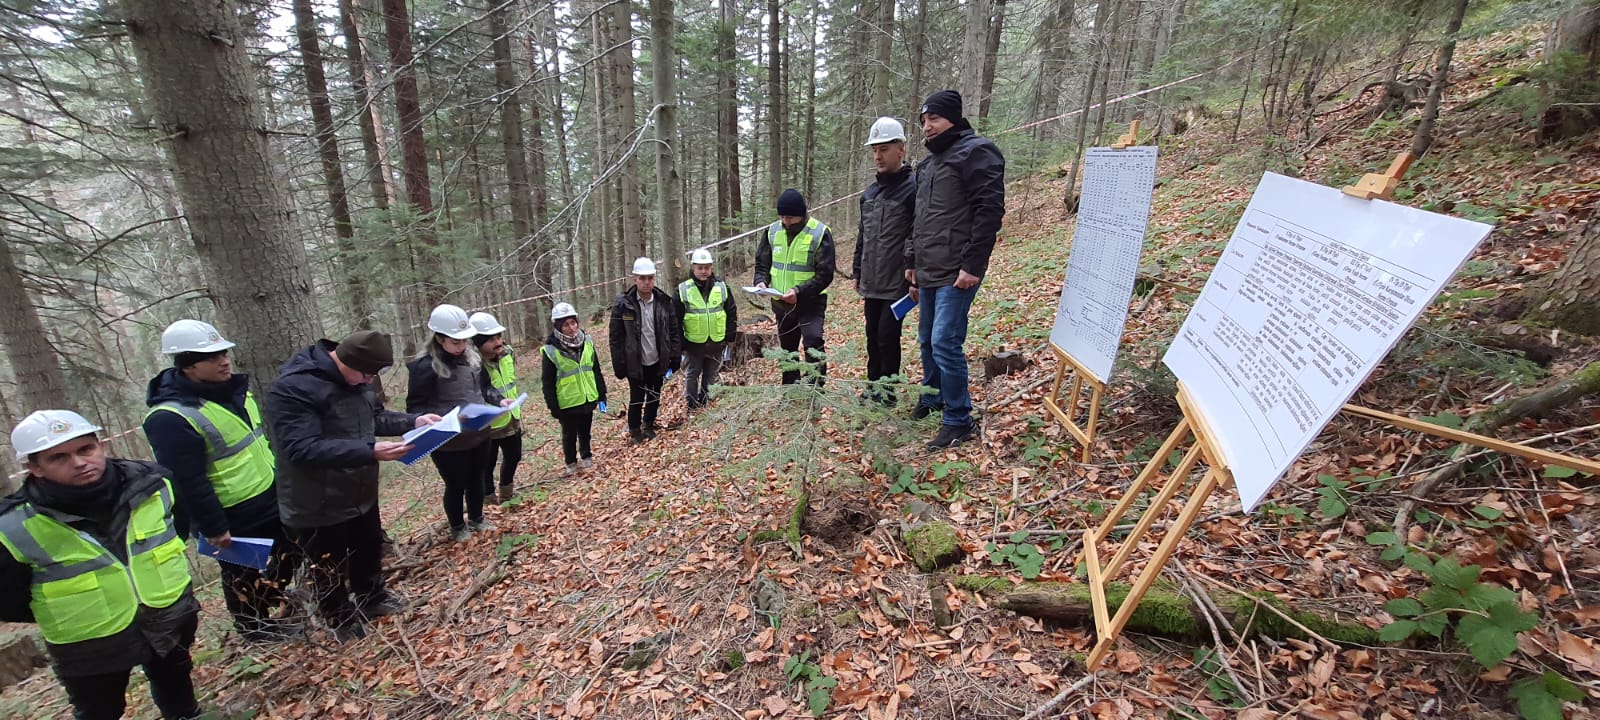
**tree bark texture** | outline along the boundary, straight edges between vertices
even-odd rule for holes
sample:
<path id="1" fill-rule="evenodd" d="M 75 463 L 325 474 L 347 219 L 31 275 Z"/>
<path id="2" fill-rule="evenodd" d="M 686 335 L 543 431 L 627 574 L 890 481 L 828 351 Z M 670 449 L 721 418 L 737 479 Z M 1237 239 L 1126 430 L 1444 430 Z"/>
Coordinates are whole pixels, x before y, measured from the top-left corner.
<path id="1" fill-rule="evenodd" d="M 406 0 L 382 0 L 382 5 L 402 151 L 402 161 L 407 201 L 413 212 L 411 236 L 422 243 L 431 255 L 438 247 L 434 221 L 427 153 L 412 44 L 410 19 Z M 425 305 L 435 305 L 443 300 L 444 288 L 423 277 L 411 277 L 422 289 L 421 297 Z"/>
<path id="2" fill-rule="evenodd" d="M 970 116 L 980 109 L 982 100 L 984 63 L 993 8 L 992 0 L 968 0 L 966 21 L 961 54 L 962 62 L 958 89 L 963 99 L 963 113 Z"/>
<path id="3" fill-rule="evenodd" d="M 388 211 L 393 194 L 387 161 L 384 156 L 375 98 L 370 95 L 368 78 L 370 73 L 364 54 L 365 42 L 360 33 L 353 0 L 339 0 L 340 12 L 352 98 L 352 114 L 357 117 L 360 128 L 367 180 L 374 205 L 380 210 Z"/>
<path id="4" fill-rule="evenodd" d="M 719 21 L 716 27 L 717 95 L 717 128 L 716 159 L 718 182 L 718 211 L 721 232 L 732 232 L 737 229 L 731 219 L 742 213 L 742 201 L 738 138 L 739 134 L 737 84 L 738 61 L 737 52 L 737 20 L 731 0 L 719 0 Z"/>
<path id="5" fill-rule="evenodd" d="M 655 101 L 659 107 L 656 123 L 657 156 L 656 177 L 661 213 L 659 231 L 660 246 L 666 258 L 665 286 L 669 291 L 688 275 L 684 270 L 688 264 L 684 251 L 682 182 L 677 169 L 677 156 L 680 146 L 678 134 L 677 53 L 675 45 L 676 29 L 673 0 L 651 0 L 652 67 Z"/>
<path id="6" fill-rule="evenodd" d="M 1543 90 L 1549 106 L 1541 116 L 1539 126 L 1539 139 L 1542 144 L 1579 136 L 1595 128 L 1600 122 L 1600 111 L 1595 104 L 1600 98 L 1600 47 L 1600 0 L 1585 0 L 1568 8 L 1555 23 L 1546 42 L 1546 62 L 1551 68 L 1552 79 L 1545 83 Z"/>
<path id="7" fill-rule="evenodd" d="M 1034 41 L 1040 52 L 1039 69 L 1035 76 L 1029 103 L 1029 116 L 1036 119 L 1053 117 L 1059 113 L 1062 80 L 1068 69 L 1071 58 L 1071 32 L 1075 19 L 1075 0 L 1056 0 L 1034 34 Z M 1035 140 L 1043 140 L 1055 123 L 1045 123 L 1035 127 L 1031 132 Z"/>
<path id="8" fill-rule="evenodd" d="M 987 118 L 991 105 L 1000 44 L 1004 25 L 1006 0 L 993 0 L 993 16 L 988 29 L 982 71 L 980 97 L 976 100 L 978 111 L 977 117 L 980 122 Z"/>
<path id="9" fill-rule="evenodd" d="M 0 234 L 0 301 L 7 310 L 0 312 L 0 338 L 4 339 L 6 355 L 16 380 L 17 389 L 22 405 L 18 415 L 25 415 L 39 409 L 62 408 L 68 404 L 66 395 L 67 385 L 57 352 L 46 334 L 35 303 L 26 288 L 20 264 L 11 246 L 11 240 Z"/>
<path id="10" fill-rule="evenodd" d="M 1420 123 L 1414 135 L 1411 152 L 1420 159 L 1434 142 L 1434 131 L 1444 90 L 1448 80 L 1449 71 L 1458 35 L 1462 26 L 1469 0 L 1455 0 L 1453 11 L 1446 29 L 1445 38 L 1438 51 L 1437 61 L 1429 94 Z"/>
<path id="11" fill-rule="evenodd" d="M 767 87 L 768 103 L 769 187 L 770 201 L 775 201 L 785 188 L 783 173 L 785 165 L 783 154 L 783 135 L 784 131 L 783 96 L 780 43 L 781 33 L 781 7 L 778 0 L 768 0 L 767 7 L 769 21 L 768 42 L 768 82 Z"/>
<path id="12" fill-rule="evenodd" d="M 323 334 L 303 245 L 293 236 L 283 189 L 275 182 L 257 87 L 242 39 L 234 3 L 167 0 L 129 0 L 123 4 L 149 108 L 160 133 L 200 262 L 219 310 L 221 329 L 239 345 L 234 352 L 241 370 L 252 374 L 255 392 L 262 394 L 281 363 L 302 347 Z"/>

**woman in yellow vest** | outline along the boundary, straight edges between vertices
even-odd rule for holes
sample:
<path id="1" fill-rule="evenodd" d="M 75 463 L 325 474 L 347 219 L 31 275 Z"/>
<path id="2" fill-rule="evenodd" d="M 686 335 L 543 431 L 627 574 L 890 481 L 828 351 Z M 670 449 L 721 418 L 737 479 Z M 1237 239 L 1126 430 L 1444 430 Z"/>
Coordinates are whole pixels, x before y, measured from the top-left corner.
<path id="1" fill-rule="evenodd" d="M 97 434 L 101 429 L 71 410 L 41 410 L 28 415 L 11 433 L 12 446 L 28 472 L 21 489 L 0 503 L 0 620 L 38 624 L 54 668 L 80 720 L 115 720 L 124 714 L 126 688 L 133 666 L 143 666 L 154 702 L 166 720 L 200 717 L 192 680 L 190 650 L 198 623 L 199 605 L 192 593 L 178 497 L 155 463 L 107 458 Z"/>
<path id="2" fill-rule="evenodd" d="M 501 457 L 498 492 L 498 502 L 509 502 L 513 497 L 515 472 L 521 458 L 523 430 L 520 421 L 523 412 L 520 406 L 491 423 L 488 429 L 490 449 L 484 477 L 484 494 L 486 501 L 495 498 L 495 470 L 497 456 Z M 520 394 L 517 385 L 515 361 L 510 347 L 504 336 L 506 329 L 491 313 L 479 311 L 471 314 L 469 321 L 475 332 L 473 342 L 482 357 L 490 385 L 504 398 L 516 399 Z"/>
<path id="3" fill-rule="evenodd" d="M 604 412 L 606 388 L 593 343 L 580 326 L 577 312 L 571 304 L 563 302 L 555 304 L 551 316 L 553 329 L 541 351 L 541 365 L 543 393 L 548 410 L 561 426 L 565 466 L 564 475 L 570 475 L 580 468 L 592 466 L 591 435 L 593 411 L 598 407 Z"/>

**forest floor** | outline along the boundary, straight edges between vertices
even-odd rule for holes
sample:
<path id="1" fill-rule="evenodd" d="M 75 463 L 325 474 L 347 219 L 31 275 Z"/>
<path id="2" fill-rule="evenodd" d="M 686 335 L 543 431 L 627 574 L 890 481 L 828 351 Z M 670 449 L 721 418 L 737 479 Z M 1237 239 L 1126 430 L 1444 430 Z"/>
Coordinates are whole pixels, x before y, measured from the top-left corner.
<path id="1" fill-rule="evenodd" d="M 377 621 L 369 638 L 339 646 L 321 629 L 304 641 L 265 649 L 236 643 L 210 581 L 195 676 L 210 704 L 237 718 L 691 718 L 832 717 L 1018 718 L 1082 679 L 1092 628 L 1041 621 L 998 609 L 958 581 L 972 574 L 1020 582 L 1018 554 L 992 560 L 986 546 L 1036 544 L 1040 579 L 1079 582 L 1074 530 L 1096 525 L 1179 418 L 1172 379 L 1158 361 L 1195 295 L 1164 284 L 1136 297 L 1091 464 L 1041 404 L 1039 384 L 1055 372 L 1046 348 L 1072 231 L 1058 171 L 1013 180 L 1006 228 L 972 315 L 968 356 L 1018 349 L 1033 361 L 1022 373 L 973 381 L 984 440 L 934 454 L 923 449 L 937 422 L 909 420 L 910 388 L 892 412 L 857 404 L 864 354 L 858 305 L 845 278 L 836 282 L 829 319 L 830 378 L 824 389 L 776 387 L 777 364 L 764 359 L 730 371 L 710 410 L 685 422 L 681 385 L 672 382 L 662 404 L 669 430 L 645 446 L 629 447 L 619 414 L 624 383 L 612 381 L 612 416 L 596 417 L 595 468 L 563 478 L 553 423 L 530 411 L 517 501 L 487 511 L 499 529 L 456 545 L 443 538 L 437 478 L 427 463 L 395 474 L 386 485 L 385 516 L 401 552 L 388 562 L 391 588 L 411 602 L 407 613 Z M 1487 673 L 1454 641 L 1359 645 L 1261 638 L 1175 640 L 1125 632 L 1107 666 L 1052 711 L 1051 717 L 1514 718 L 1513 683 L 1552 670 L 1587 692 L 1566 716 L 1591 718 L 1600 690 L 1600 554 L 1595 541 L 1600 505 L 1592 480 L 1489 454 L 1474 461 L 1464 479 L 1424 499 L 1406 540 L 1420 552 L 1481 566 L 1480 579 L 1510 589 L 1539 618 L 1508 662 Z M 1559 265 L 1572 229 L 1592 220 L 1600 193 L 1600 140 L 1537 148 L 1514 110 L 1451 111 L 1536 55 L 1526 36 L 1507 34 L 1461 48 L 1435 146 L 1404 182 L 1399 201 L 1496 223 L 1496 231 L 1358 394 L 1359 403 L 1448 424 L 1600 356 L 1592 341 L 1556 336 L 1557 357 L 1541 365 L 1472 341 L 1486 302 Z M 1169 565 L 1169 576 L 1205 587 L 1272 592 L 1287 603 L 1377 630 L 1392 621 L 1385 601 L 1422 595 L 1430 577 L 1382 558 L 1374 534 L 1389 529 L 1412 484 L 1443 462 L 1449 444 L 1366 420 L 1337 417 L 1254 514 L 1242 514 L 1232 490 L 1217 493 Z M 1200 288 L 1264 169 L 1338 186 L 1383 167 L 1408 145 L 1415 119 L 1371 119 L 1371 96 L 1313 124 L 1314 148 L 1264 150 L 1249 126 L 1235 143 L 1232 117 L 1199 118 L 1183 135 L 1164 138 L 1144 266 L 1172 283 Z M 1600 408 L 1593 399 L 1501 431 L 1513 441 L 1566 432 L 1539 445 L 1592 458 L 1600 441 Z M 937 577 L 919 573 L 900 537 L 903 525 L 932 516 L 954 525 L 967 557 Z M 61 716 L 62 695 L 47 670 L 0 695 L 6 716 Z M 756 542 L 759 530 L 785 530 L 803 493 L 810 505 L 800 537 Z M 943 595 L 953 617 L 946 627 L 932 619 L 932 595 Z M 906 329 L 907 375 L 920 377 L 912 328 Z M 141 681 L 135 682 L 138 717 L 154 717 Z M 537 364 L 523 363 L 524 386 L 537 387 Z M 524 338 L 521 357 L 533 359 L 536 339 Z"/>

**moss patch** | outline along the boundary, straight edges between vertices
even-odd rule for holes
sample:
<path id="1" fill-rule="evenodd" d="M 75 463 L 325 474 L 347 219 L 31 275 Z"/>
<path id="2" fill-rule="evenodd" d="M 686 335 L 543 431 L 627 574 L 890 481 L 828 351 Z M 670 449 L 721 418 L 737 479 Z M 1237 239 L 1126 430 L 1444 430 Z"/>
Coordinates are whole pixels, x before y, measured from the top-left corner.
<path id="1" fill-rule="evenodd" d="M 985 575 L 967 575 L 949 578 L 951 582 L 956 588 L 973 592 L 991 594 L 999 594 L 1007 592 L 1014 587 L 1012 583 L 1004 578 Z"/>
<path id="2" fill-rule="evenodd" d="M 903 540 L 912 559 L 922 572 L 931 572 L 960 562 L 965 556 L 964 550 L 960 547 L 958 534 L 955 528 L 943 522 L 932 522 L 920 526 L 903 533 Z"/>
<path id="3" fill-rule="evenodd" d="M 1226 595 L 1214 596 L 1218 606 L 1234 614 L 1236 630 L 1245 631 L 1248 624 L 1251 632 L 1276 638 L 1312 639 L 1302 631 L 1276 614 L 1258 607 L 1256 599 L 1278 610 L 1315 633 L 1335 642 L 1362 645 L 1379 645 L 1378 632 L 1356 621 L 1341 622 L 1312 613 L 1294 610 L 1272 593 L 1256 592 L 1248 595 Z"/>

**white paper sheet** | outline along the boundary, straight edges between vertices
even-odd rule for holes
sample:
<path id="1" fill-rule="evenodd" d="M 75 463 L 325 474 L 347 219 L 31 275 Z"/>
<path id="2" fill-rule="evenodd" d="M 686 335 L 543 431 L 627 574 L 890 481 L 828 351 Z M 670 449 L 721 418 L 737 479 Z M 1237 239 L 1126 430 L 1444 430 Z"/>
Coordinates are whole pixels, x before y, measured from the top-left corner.
<path id="1" fill-rule="evenodd" d="M 1102 382 L 1109 380 L 1120 345 L 1147 225 L 1156 170 L 1157 150 L 1156 146 L 1116 149 L 1101 147 L 1087 150 L 1083 188 L 1067 271 L 1050 342 L 1073 357 Z"/>
<path id="2" fill-rule="evenodd" d="M 1379 201 L 1362 201 L 1331 188 L 1269 173 L 1264 176 L 1224 252 L 1163 360 L 1183 383 L 1216 436 L 1217 445 L 1232 470 L 1245 511 L 1252 510 L 1377 365 L 1492 229 L 1487 225 Z"/>

